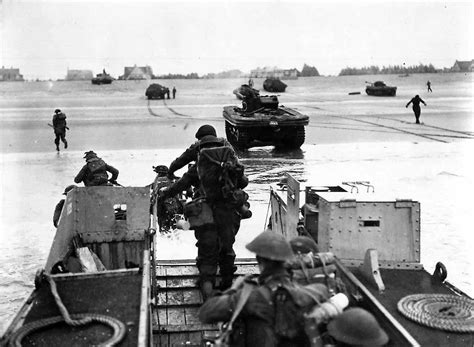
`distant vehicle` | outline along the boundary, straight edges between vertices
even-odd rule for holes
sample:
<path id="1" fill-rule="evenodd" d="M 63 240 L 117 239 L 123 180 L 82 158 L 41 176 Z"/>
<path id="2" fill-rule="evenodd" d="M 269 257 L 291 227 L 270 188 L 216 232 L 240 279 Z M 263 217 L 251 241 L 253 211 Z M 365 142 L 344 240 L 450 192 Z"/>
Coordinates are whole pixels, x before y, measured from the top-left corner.
<path id="1" fill-rule="evenodd" d="M 285 92 L 287 85 L 279 79 L 277 78 L 268 78 L 264 81 L 263 86 L 264 90 L 270 92 Z"/>
<path id="2" fill-rule="evenodd" d="M 231 106 L 224 106 L 223 115 L 225 119 L 226 136 L 229 142 L 237 149 L 246 149 L 253 147 L 271 145 L 281 148 L 296 149 L 301 147 L 305 140 L 305 127 L 309 122 L 309 117 L 300 113 L 295 110 L 280 105 L 277 96 L 259 96 L 258 91 L 254 90 L 256 92 L 242 100 L 242 108 Z"/>
<path id="3" fill-rule="evenodd" d="M 369 83 L 371 84 L 366 87 L 366 91 L 367 95 L 374 96 L 395 96 L 396 94 L 397 87 L 393 86 L 388 86 L 382 81 L 377 81 L 373 83 L 367 82 L 365 83 Z"/>
<path id="4" fill-rule="evenodd" d="M 103 73 L 100 73 L 95 76 L 97 77 L 93 77 L 91 81 L 92 84 L 100 85 L 103 84 L 111 84 L 114 79 L 110 74 L 106 73 L 104 69 Z"/>
<path id="5" fill-rule="evenodd" d="M 168 93 L 169 96 L 169 88 L 168 88 L 156 83 L 152 83 L 146 90 L 145 95 L 146 95 L 148 99 L 165 99 L 165 98 Z"/>

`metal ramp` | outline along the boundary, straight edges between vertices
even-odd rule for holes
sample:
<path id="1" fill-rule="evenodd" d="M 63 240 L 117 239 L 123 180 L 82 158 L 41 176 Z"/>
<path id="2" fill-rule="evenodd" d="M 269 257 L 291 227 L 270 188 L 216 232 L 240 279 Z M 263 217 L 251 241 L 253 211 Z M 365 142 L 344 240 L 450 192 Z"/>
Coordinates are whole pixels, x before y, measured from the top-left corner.
<path id="1" fill-rule="evenodd" d="M 219 329 L 217 325 L 203 324 L 199 321 L 197 313 L 203 302 L 201 293 L 197 285 L 198 271 L 194 260 L 156 260 L 156 267 L 157 291 L 153 321 L 153 341 L 155 346 L 167 347 L 184 345 L 189 346 L 201 346 L 203 340 L 210 336 L 216 336 Z M 235 276 L 254 274 L 258 273 L 258 266 L 255 259 L 236 259 L 237 272 Z M 218 285 L 221 278 L 217 278 Z"/>

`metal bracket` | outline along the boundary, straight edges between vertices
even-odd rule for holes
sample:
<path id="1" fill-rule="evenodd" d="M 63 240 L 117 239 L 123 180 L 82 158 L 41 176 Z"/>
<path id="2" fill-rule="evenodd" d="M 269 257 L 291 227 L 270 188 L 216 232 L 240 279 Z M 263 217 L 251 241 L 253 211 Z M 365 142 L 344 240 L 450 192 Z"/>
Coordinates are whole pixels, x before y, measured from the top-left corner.
<path id="1" fill-rule="evenodd" d="M 378 254 L 376 249 L 368 249 L 365 255 L 364 262 L 360 268 L 361 272 L 364 276 L 371 284 L 376 286 L 379 292 L 383 292 L 385 290 L 385 286 L 382 279 L 379 268 L 378 258 Z"/>

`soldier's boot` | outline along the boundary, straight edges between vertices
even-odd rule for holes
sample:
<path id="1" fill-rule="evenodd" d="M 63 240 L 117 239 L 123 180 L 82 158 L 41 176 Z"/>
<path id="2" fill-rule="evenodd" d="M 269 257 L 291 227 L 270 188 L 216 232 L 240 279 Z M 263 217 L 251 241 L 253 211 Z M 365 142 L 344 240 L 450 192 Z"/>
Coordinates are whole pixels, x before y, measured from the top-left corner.
<path id="1" fill-rule="evenodd" d="M 219 285 L 219 290 L 224 291 L 228 289 L 232 286 L 233 279 L 233 275 L 229 276 L 222 276 L 221 278 L 220 287 Z"/>
<path id="2" fill-rule="evenodd" d="M 67 149 L 68 147 L 68 143 L 65 139 L 64 141 L 64 148 Z"/>
<path id="3" fill-rule="evenodd" d="M 60 149 L 59 146 L 60 145 L 56 144 L 56 149 L 59 153 Z"/>
<path id="4" fill-rule="evenodd" d="M 221 280 L 219 288 L 222 291 L 224 291 L 231 287 L 232 285 L 234 274 L 237 270 L 237 266 L 236 266 L 232 264 L 231 266 L 227 265 L 228 266 L 223 266 L 220 270 Z"/>
<path id="5" fill-rule="evenodd" d="M 203 298 L 203 302 L 205 302 L 209 297 L 213 296 L 214 292 L 214 282 L 209 277 L 205 276 L 202 276 L 198 281 L 198 285 L 200 289 Z"/>

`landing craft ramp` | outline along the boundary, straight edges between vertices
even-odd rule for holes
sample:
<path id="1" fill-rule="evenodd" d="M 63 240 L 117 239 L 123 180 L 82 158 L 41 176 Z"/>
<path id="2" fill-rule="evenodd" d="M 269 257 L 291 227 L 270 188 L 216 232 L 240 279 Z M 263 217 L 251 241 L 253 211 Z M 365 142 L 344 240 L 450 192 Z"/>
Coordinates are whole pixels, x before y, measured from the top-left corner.
<path id="1" fill-rule="evenodd" d="M 194 260 L 157 260 L 156 268 L 157 280 L 157 292 L 155 310 L 153 317 L 153 324 L 154 344 L 164 347 L 179 345 L 201 346 L 203 341 L 210 337 L 215 337 L 219 330 L 219 326 L 212 324 L 202 324 L 199 320 L 197 313 L 203 302 L 201 293 L 197 285 L 199 274 Z M 234 276 L 254 274 L 258 273 L 258 266 L 255 259 L 236 259 L 237 271 Z M 220 279 L 217 278 L 217 285 Z"/>

